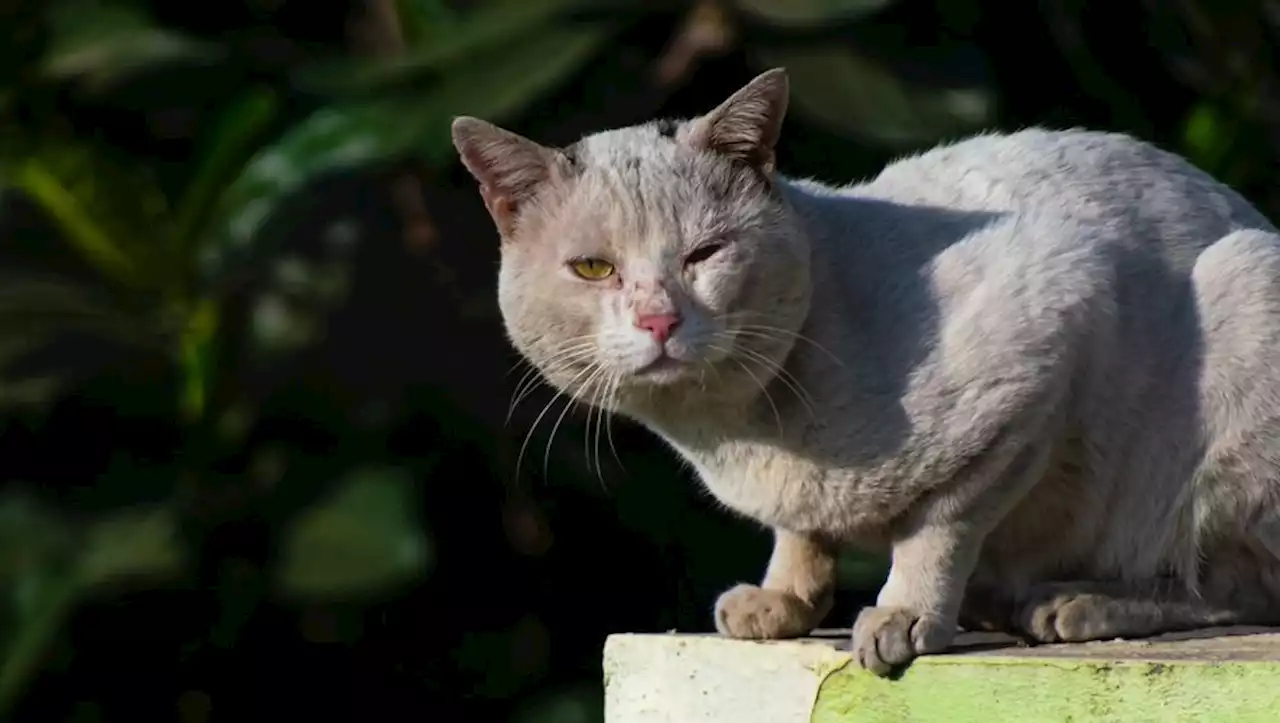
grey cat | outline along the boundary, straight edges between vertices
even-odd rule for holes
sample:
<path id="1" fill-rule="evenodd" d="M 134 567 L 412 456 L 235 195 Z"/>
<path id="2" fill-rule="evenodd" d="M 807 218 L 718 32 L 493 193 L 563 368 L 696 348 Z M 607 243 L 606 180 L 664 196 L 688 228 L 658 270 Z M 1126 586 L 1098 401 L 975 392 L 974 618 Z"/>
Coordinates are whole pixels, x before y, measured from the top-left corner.
<path id="1" fill-rule="evenodd" d="M 502 236 L 499 301 L 511 341 L 551 385 L 585 403 L 638 420 L 674 447 L 723 506 L 772 527 L 776 545 L 761 585 L 740 584 L 719 597 L 713 618 L 720 633 L 745 639 L 803 636 L 830 611 L 837 550 L 846 545 L 891 552 L 892 568 L 876 602 L 854 622 L 853 651 L 859 664 L 879 674 L 950 645 L 959 625 L 1009 630 L 1045 642 L 1127 637 L 1227 623 L 1280 624 L 1280 234 L 1239 195 L 1172 154 L 1119 134 L 1036 129 L 982 135 L 899 160 L 866 183 L 837 188 L 776 173 L 774 153 L 788 102 L 787 75 L 778 68 L 762 74 L 705 116 L 599 132 L 565 148 L 549 148 L 475 118 L 456 118 L 452 138 Z"/>

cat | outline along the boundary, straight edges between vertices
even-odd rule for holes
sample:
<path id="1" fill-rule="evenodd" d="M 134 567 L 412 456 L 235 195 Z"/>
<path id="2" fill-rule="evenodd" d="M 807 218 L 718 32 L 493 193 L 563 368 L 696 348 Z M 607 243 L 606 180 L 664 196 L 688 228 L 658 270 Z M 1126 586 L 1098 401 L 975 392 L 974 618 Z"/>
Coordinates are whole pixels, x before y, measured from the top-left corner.
<path id="1" fill-rule="evenodd" d="M 451 137 L 501 237 L 498 301 L 510 341 L 552 386 L 592 406 L 642 422 L 689 463 L 723 506 L 772 528 L 775 546 L 761 584 L 729 588 L 714 605 L 715 629 L 738 639 L 803 637 L 830 612 L 838 551 L 847 546 L 889 552 L 892 566 L 874 604 L 860 611 L 853 626 L 852 656 L 879 676 L 951 645 L 959 627 L 1006 630 L 1043 643 L 1133 637 L 1222 624 L 1280 624 L 1280 233 L 1238 194 L 1172 153 L 1119 133 L 1038 128 L 980 134 L 897 159 L 872 180 L 842 187 L 785 177 L 774 160 L 789 100 L 786 70 L 762 73 L 705 115 L 603 131 L 564 147 L 548 147 L 477 118 L 455 117 Z"/>

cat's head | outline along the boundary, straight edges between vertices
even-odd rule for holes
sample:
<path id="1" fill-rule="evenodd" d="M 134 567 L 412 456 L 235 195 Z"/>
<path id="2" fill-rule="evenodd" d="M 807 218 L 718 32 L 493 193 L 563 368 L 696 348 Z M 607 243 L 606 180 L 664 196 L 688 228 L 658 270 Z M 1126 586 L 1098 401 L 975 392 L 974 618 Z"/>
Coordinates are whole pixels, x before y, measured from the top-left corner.
<path id="1" fill-rule="evenodd" d="M 773 376 L 809 309 L 809 245 L 782 197 L 774 171 L 774 149 L 787 107 L 787 76 L 779 68 L 760 75 L 708 114 L 688 121 L 664 121 L 596 133 L 564 149 L 544 146 L 478 119 L 463 117 L 453 122 L 453 142 L 475 180 L 502 239 L 499 303 L 512 344 L 554 385 L 588 402 L 611 408 L 656 397 L 753 396 Z"/>

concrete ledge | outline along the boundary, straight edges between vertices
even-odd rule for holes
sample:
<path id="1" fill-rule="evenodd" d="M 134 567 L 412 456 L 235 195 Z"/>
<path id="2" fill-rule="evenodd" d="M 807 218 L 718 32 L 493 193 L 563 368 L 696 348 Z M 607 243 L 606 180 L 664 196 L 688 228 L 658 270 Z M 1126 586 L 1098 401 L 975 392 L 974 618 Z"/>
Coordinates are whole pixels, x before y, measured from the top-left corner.
<path id="1" fill-rule="evenodd" d="M 736 641 L 708 635 L 613 635 L 605 643 L 605 723 L 991 723 L 1014 720 L 1020 723 L 1117 721 L 1122 723 L 1186 721 L 1235 723 L 1280 721 L 1280 629 L 1222 628 L 1143 640 L 1026 647 L 998 634 L 964 634 L 950 653 L 921 658 L 895 680 L 880 679 L 850 664 L 846 631 L 817 631 L 814 638 L 796 641 L 758 642 Z"/>

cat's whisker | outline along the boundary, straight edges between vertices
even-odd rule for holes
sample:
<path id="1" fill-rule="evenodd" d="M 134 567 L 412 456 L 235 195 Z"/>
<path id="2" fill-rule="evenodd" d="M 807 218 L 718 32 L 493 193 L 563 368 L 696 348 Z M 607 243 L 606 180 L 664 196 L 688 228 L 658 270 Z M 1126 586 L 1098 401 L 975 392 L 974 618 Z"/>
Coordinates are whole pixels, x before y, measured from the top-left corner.
<path id="1" fill-rule="evenodd" d="M 596 417 L 593 446 L 595 457 L 595 466 L 598 479 L 603 489 L 607 489 L 604 478 L 602 457 L 600 453 L 600 441 L 602 430 L 606 423 L 606 418 L 610 413 L 606 406 L 606 397 L 613 382 L 614 375 L 607 372 L 598 384 L 592 405 L 595 409 Z M 589 426 L 587 432 L 592 432 Z"/>
<path id="2" fill-rule="evenodd" d="M 777 362 L 760 353 L 745 347 L 737 347 L 736 352 L 747 356 L 749 360 L 755 361 L 767 370 L 772 372 L 775 378 L 788 388 L 806 408 L 812 419 L 817 417 L 814 400 L 798 379 L 790 372 Z"/>
<path id="3" fill-rule="evenodd" d="M 593 344 L 594 335 L 579 335 L 561 341 L 556 349 L 552 349 L 551 356 L 553 357 L 563 351 L 570 346 L 589 346 Z M 536 366 L 529 362 L 528 358 L 520 357 L 508 370 L 505 375 L 509 375 L 519 369 L 522 365 L 529 366 Z"/>
<path id="4" fill-rule="evenodd" d="M 618 404 L 618 395 L 623 380 L 621 375 L 613 374 L 613 382 L 609 394 L 609 407 L 610 411 L 605 421 L 605 430 L 608 444 L 613 457 L 618 463 L 621 468 L 625 471 L 625 466 L 618 453 L 613 438 L 611 428 L 614 412 L 617 408 Z"/>
<path id="5" fill-rule="evenodd" d="M 775 317 L 773 315 L 751 310 L 740 310 L 723 314 L 720 319 L 734 331 L 747 331 L 754 332 L 757 337 L 763 333 L 771 336 L 765 337 L 775 341 L 784 341 L 789 339 L 804 342 L 811 345 L 828 356 L 840 366 L 844 366 L 844 362 L 836 355 L 817 341 L 800 332 L 767 323 L 750 323 L 751 320 L 762 320 L 767 321 Z M 782 339 L 771 335 L 782 335 Z"/>
<path id="6" fill-rule="evenodd" d="M 595 342 L 585 342 L 567 347 L 563 347 L 553 354 L 545 364 L 548 368 L 563 369 L 590 357 L 594 354 Z M 508 409 L 506 423 L 509 424 L 518 405 L 540 385 L 545 383 L 542 374 L 535 366 L 529 370 L 518 382 Z"/>
<path id="7" fill-rule="evenodd" d="M 785 439 L 785 434 L 780 414 L 778 409 L 767 389 L 760 379 L 753 374 L 743 361 L 736 357 L 730 356 L 729 358 L 739 365 L 743 371 L 760 389 L 763 395 L 773 412 L 778 428 L 780 439 Z"/>
<path id="8" fill-rule="evenodd" d="M 528 445 L 542 420 L 551 409 L 554 404 L 566 393 L 562 390 L 557 390 L 556 394 L 545 404 L 542 410 L 537 416 L 527 432 L 517 457 L 515 476 L 519 479 L 522 464 Z M 566 387 L 570 387 L 581 377 L 593 371 L 595 365 L 590 365 L 582 370 L 570 380 Z M 569 403 L 573 402 L 571 397 Z"/>
<path id="9" fill-rule="evenodd" d="M 824 346 L 802 334 L 777 327 L 758 325 L 742 325 L 735 328 L 734 331 L 744 336 L 775 341 L 784 341 L 788 338 L 808 343 L 829 357 L 841 367 L 846 366 L 842 360 Z M 787 338 L 778 338 L 777 333 Z"/>
<path id="10" fill-rule="evenodd" d="M 592 444 L 591 446 L 593 421 L 594 419 L 594 441 L 595 467 L 597 476 L 602 488 L 606 488 L 599 448 L 600 430 L 604 423 L 606 411 L 604 407 L 604 395 L 613 375 L 606 373 L 593 387 L 589 404 L 587 425 L 584 434 L 584 441 L 586 458 L 589 468 L 591 464 Z"/>
<path id="11" fill-rule="evenodd" d="M 548 437 L 544 455 L 544 466 L 543 470 L 544 478 L 548 477 L 550 454 L 556 433 L 573 405 L 579 398 L 583 390 L 588 388 L 599 375 L 605 373 L 604 368 L 597 363 L 593 363 L 585 369 L 591 372 L 587 379 L 577 386 L 569 396 Z"/>
<path id="12" fill-rule="evenodd" d="M 541 372 L 536 367 L 527 372 L 519 381 L 512 395 L 512 400 L 509 405 L 506 417 L 504 424 L 509 425 L 513 417 L 515 409 L 533 390 L 544 383 Z"/>

